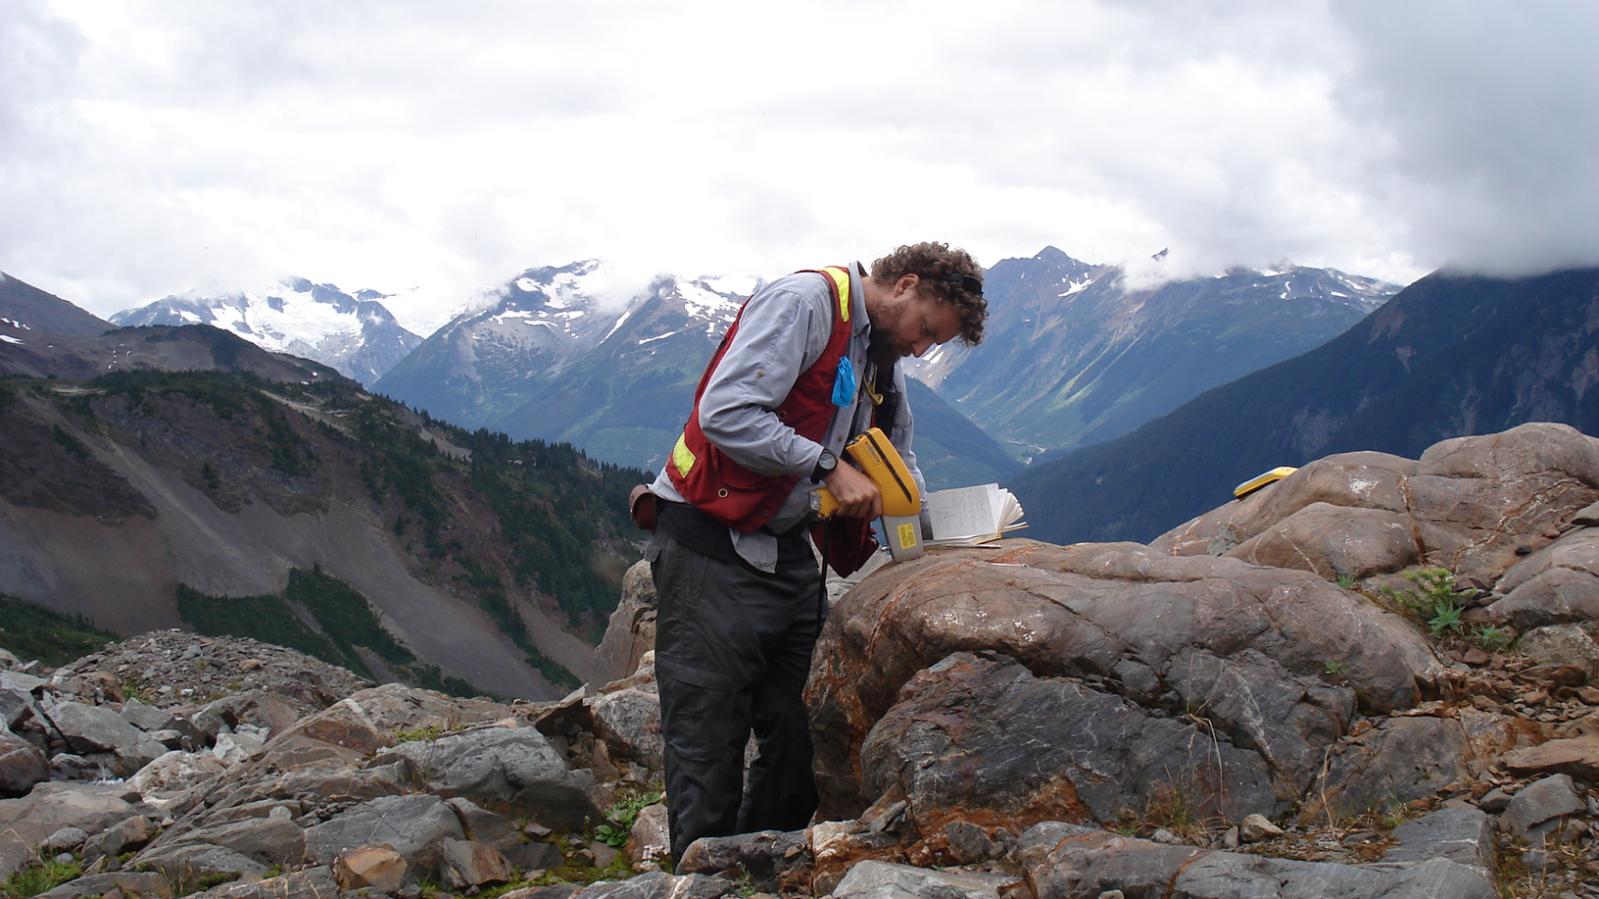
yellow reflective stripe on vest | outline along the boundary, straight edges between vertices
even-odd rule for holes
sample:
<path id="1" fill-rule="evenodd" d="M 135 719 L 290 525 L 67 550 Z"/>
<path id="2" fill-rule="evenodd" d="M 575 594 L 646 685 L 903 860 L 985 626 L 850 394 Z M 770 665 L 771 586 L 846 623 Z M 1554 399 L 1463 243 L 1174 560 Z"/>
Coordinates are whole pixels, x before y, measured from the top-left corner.
<path id="1" fill-rule="evenodd" d="M 837 289 L 837 294 L 839 298 L 841 319 L 845 322 L 850 321 L 850 276 L 846 269 L 839 267 L 828 267 L 823 269 L 833 281 Z"/>
<path id="2" fill-rule="evenodd" d="M 686 435 L 681 435 L 672 452 L 672 461 L 680 476 L 687 477 L 696 461 L 696 456 L 689 448 L 686 441 Z"/>

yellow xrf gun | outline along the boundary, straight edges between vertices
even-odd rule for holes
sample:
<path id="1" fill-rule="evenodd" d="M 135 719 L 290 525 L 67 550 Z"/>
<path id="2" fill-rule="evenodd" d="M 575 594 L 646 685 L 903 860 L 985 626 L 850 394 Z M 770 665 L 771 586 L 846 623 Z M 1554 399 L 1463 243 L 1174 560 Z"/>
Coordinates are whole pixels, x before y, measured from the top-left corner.
<path id="1" fill-rule="evenodd" d="M 892 560 L 897 562 L 917 558 L 923 554 L 920 516 L 922 503 L 919 490 L 903 459 L 880 428 L 873 427 L 850 442 L 845 448 L 845 453 L 880 489 L 883 509 L 882 519 Z M 824 486 L 813 492 L 812 509 L 823 518 L 831 517 L 838 508 L 838 502 Z"/>

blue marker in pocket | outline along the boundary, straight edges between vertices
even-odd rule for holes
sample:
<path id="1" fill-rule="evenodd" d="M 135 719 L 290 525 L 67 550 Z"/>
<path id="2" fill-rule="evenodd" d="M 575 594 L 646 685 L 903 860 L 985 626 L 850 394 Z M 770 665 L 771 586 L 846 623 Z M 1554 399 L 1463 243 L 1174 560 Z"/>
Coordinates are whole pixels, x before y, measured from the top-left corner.
<path id="1" fill-rule="evenodd" d="M 844 407 L 852 403 L 857 393 L 858 385 L 856 376 L 851 359 L 847 356 L 841 356 L 838 363 L 833 390 L 832 401 L 836 406 Z"/>

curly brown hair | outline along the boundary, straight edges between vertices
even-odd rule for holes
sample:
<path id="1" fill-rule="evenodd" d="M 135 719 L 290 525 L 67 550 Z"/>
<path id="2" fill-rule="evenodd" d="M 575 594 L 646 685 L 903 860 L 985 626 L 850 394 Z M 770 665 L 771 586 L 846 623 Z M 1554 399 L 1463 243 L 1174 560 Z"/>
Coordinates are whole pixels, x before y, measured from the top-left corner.
<path id="1" fill-rule="evenodd" d="M 893 282 L 908 274 L 916 274 L 919 280 L 917 289 L 957 308 L 961 321 L 960 339 L 971 346 L 980 343 L 987 314 L 986 301 L 982 294 L 982 269 L 966 251 L 952 248 L 941 242 L 924 242 L 898 247 L 895 251 L 872 262 L 871 277 L 882 282 Z"/>

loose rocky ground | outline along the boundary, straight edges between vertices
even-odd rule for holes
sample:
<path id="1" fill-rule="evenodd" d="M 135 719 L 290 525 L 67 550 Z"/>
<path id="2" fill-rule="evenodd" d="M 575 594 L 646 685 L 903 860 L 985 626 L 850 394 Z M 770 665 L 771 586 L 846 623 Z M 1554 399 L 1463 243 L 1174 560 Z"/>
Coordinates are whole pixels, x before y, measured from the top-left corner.
<path id="1" fill-rule="evenodd" d="M 1599 484 L 1599 442 L 1565 428 L 1532 425 L 1499 435 L 1443 443 L 1416 461 L 1358 453 L 1320 461 L 1262 493 L 1191 522 L 1152 544 L 1053 546 L 1027 541 L 945 552 L 875 571 L 837 601 L 819 647 L 808 693 L 824 807 L 810 828 L 700 841 L 667 873 L 648 577 L 634 570 L 601 654 L 596 684 L 559 702 L 500 704 L 391 685 L 373 687 L 288 651 L 166 632 L 122 643 L 54 672 L 0 656 L 0 790 L 17 798 L 0 800 L 0 876 L 13 894 L 307 896 L 349 891 L 391 895 L 994 897 L 1599 897 Z"/>

